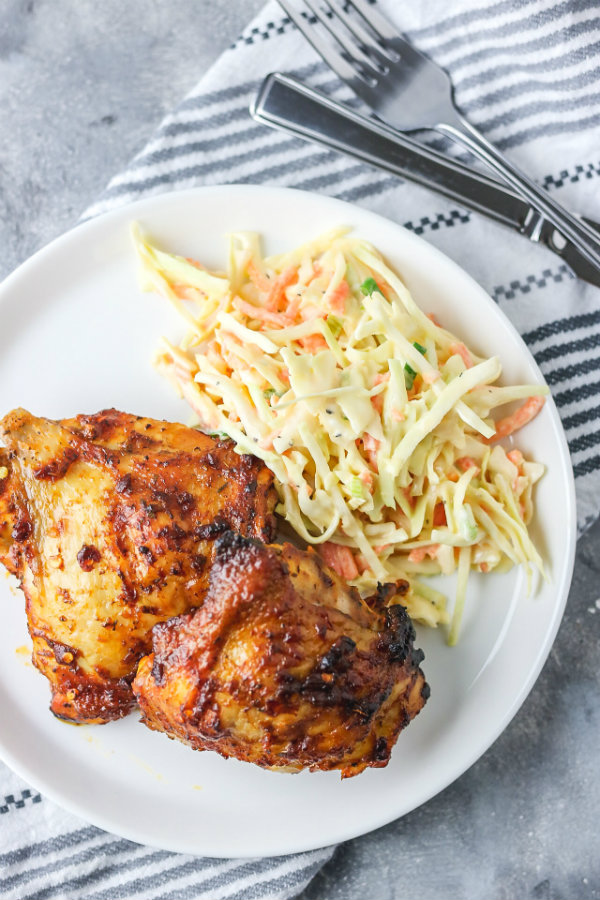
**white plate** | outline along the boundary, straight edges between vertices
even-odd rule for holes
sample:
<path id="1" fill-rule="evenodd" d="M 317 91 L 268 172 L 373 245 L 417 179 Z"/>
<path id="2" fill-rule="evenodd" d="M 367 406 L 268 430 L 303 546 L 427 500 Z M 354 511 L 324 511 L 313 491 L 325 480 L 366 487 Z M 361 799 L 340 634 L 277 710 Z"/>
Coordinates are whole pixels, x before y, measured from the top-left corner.
<path id="1" fill-rule="evenodd" d="M 454 650 L 446 647 L 443 633 L 418 629 L 418 643 L 427 653 L 423 667 L 431 687 L 431 700 L 399 740 L 388 766 L 342 782 L 336 773 L 276 774 L 208 752 L 198 753 L 140 725 L 137 715 L 103 726 L 68 727 L 49 714 L 47 682 L 15 648 L 28 644 L 22 598 L 11 594 L 7 580 L 0 583 L 3 624 L 0 634 L 0 755 L 13 769 L 55 802 L 101 827 L 133 840 L 172 850 L 218 857 L 272 855 L 312 849 L 360 835 L 407 813 L 447 786 L 480 757 L 511 720 L 530 690 L 550 650 L 566 601 L 574 560 L 575 512 L 572 471 L 564 435 L 552 401 L 519 436 L 519 445 L 549 467 L 537 491 L 534 537 L 548 562 L 552 581 L 528 598 L 523 574 L 472 577 L 460 644 Z M 135 218 L 164 246 L 217 267 L 225 264 L 227 231 L 256 230 L 264 234 L 268 252 L 281 252 L 334 225 L 348 224 L 375 244 L 399 271 L 420 305 L 464 338 L 481 355 L 500 355 L 507 382 L 542 381 L 542 376 L 518 334 L 481 288 L 450 260 L 416 236 L 378 216 L 338 201 L 280 188 L 229 186 L 204 188 L 151 198 L 80 226 L 41 251 L 7 279 L 0 289 L 0 415 L 19 405 L 36 414 L 59 418 L 112 406 L 138 414 L 187 421 L 188 411 L 150 366 L 150 357 L 162 332 L 177 338 L 182 328 L 165 301 L 138 291 L 128 228 Z"/>

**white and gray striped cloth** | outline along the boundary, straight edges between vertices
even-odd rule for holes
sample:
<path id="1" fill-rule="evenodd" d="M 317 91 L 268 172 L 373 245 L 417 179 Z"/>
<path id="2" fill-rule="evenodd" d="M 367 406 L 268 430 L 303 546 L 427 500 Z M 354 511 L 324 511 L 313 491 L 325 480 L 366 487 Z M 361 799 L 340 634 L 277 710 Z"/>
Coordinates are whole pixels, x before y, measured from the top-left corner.
<path id="1" fill-rule="evenodd" d="M 581 531 L 597 517 L 600 503 L 600 291 L 576 280 L 556 255 L 430 192 L 327 151 L 257 125 L 248 117 L 248 105 L 267 71 L 286 70 L 334 95 L 345 96 L 343 88 L 306 45 L 276 4 L 271 2 L 158 130 L 150 142 L 86 213 L 88 217 L 145 196 L 189 186 L 230 182 L 285 185 L 320 192 L 358 203 L 404 225 L 445 251 L 484 286 L 523 334 L 550 385 L 565 427 L 575 469 Z M 415 43 L 451 72 L 458 102 L 474 124 L 568 206 L 598 219 L 598 180 L 600 176 L 600 14 L 597 0 L 438 0 L 409 4 L 379 0 L 379 6 Z M 137 897 L 176 900 L 191 898 L 292 898 L 333 854 L 333 848 L 277 859 L 226 861 L 178 855 L 132 844 L 69 816 L 5 769 L 0 772 L 0 894 L 8 898 L 84 898 L 91 900 Z"/>

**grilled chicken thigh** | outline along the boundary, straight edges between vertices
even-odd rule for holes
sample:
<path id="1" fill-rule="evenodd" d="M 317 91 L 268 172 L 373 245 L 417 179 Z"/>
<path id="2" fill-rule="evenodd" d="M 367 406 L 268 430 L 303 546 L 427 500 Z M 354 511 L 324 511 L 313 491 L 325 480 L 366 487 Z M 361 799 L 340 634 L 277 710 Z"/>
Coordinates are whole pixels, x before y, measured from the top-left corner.
<path id="1" fill-rule="evenodd" d="M 24 591 L 35 666 L 49 679 L 52 691 L 51 710 L 60 717 L 79 722 L 102 722 L 125 715 L 136 703 L 130 687 L 139 658 L 150 651 L 152 626 L 201 604 L 206 589 L 215 536 L 230 528 L 261 540 L 271 540 L 274 529 L 273 511 L 276 497 L 271 474 L 255 457 L 237 455 L 230 441 L 220 441 L 180 425 L 132 416 L 113 410 L 60 422 L 35 417 L 18 409 L 0 421 L 0 437 L 5 449 L 0 451 L 0 560 L 20 581 Z"/>
<path id="2" fill-rule="evenodd" d="M 385 767 L 398 734 L 422 708 L 430 692 L 419 667 L 423 654 L 413 648 L 414 630 L 400 601 L 406 583 L 384 589 L 365 602 L 312 552 L 301 551 L 288 544 L 267 547 L 230 531 L 217 539 L 203 606 L 154 627 L 152 653 L 140 661 L 133 687 L 148 726 L 201 750 L 209 749 L 266 767 L 340 769 L 343 777 L 359 774 L 366 766 Z"/>

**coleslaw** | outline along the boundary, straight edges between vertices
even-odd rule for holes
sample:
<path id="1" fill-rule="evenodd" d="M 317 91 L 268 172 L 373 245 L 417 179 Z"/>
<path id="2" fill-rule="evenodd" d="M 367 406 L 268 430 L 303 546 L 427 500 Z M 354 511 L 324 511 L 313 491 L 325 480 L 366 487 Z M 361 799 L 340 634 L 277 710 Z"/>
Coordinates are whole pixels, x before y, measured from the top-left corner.
<path id="1" fill-rule="evenodd" d="M 545 468 L 496 442 L 530 421 L 544 404 L 545 385 L 498 386 L 502 365 L 497 357 L 483 358 L 420 309 L 396 273 L 368 242 L 350 237 L 346 229 L 333 230 L 288 253 L 264 258 L 256 233 L 231 234 L 227 273 L 209 272 L 200 263 L 158 249 L 134 225 L 133 232 L 143 289 L 159 292 L 173 304 L 187 325 L 187 333 L 177 345 L 163 338 L 155 362 L 192 408 L 198 428 L 230 437 L 239 453 L 254 453 L 273 471 L 279 496 L 278 510 L 302 540 L 316 547 L 328 564 L 365 594 L 381 583 L 408 579 L 412 587 L 404 601 L 412 617 L 431 626 L 450 622 L 449 643 L 456 643 L 470 570 L 490 572 L 521 564 L 544 575 L 544 564 L 527 531 L 533 512 L 532 490 Z M 458 586 L 451 622 L 445 596 L 418 577 L 457 571 Z M 494 420 L 496 409 L 519 401 L 518 410 Z"/>

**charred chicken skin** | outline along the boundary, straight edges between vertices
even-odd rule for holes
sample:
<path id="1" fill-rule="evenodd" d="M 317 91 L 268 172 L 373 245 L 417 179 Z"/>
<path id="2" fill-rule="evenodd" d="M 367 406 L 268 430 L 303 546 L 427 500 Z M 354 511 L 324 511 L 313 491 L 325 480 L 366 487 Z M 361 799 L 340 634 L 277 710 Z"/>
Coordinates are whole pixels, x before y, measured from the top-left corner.
<path id="1" fill-rule="evenodd" d="M 263 541 L 273 539 L 275 494 L 271 472 L 256 458 L 235 453 L 231 441 L 219 441 L 187 427 L 110 410 L 59 422 L 35 417 L 23 410 L 13 411 L 0 422 L 0 560 L 19 580 L 25 595 L 29 630 L 33 641 L 33 662 L 51 683 L 51 710 L 60 717 L 78 722 L 103 722 L 126 715 L 136 702 L 130 686 L 140 658 L 151 650 L 151 627 L 201 604 L 206 590 L 215 537 L 230 528 Z"/>
<path id="2" fill-rule="evenodd" d="M 153 652 L 141 660 L 133 685 L 146 725 L 201 750 L 208 749 L 265 767 L 341 771 L 343 777 L 355 775 L 367 767 L 385 767 L 399 733 L 421 709 L 430 693 L 419 664 L 424 654 L 413 649 L 414 629 L 400 600 L 407 583 L 385 588 L 365 602 L 313 553 L 300 550 L 288 544 L 267 546 L 229 531 L 216 540 L 207 593 L 201 607 L 153 627 Z"/>

